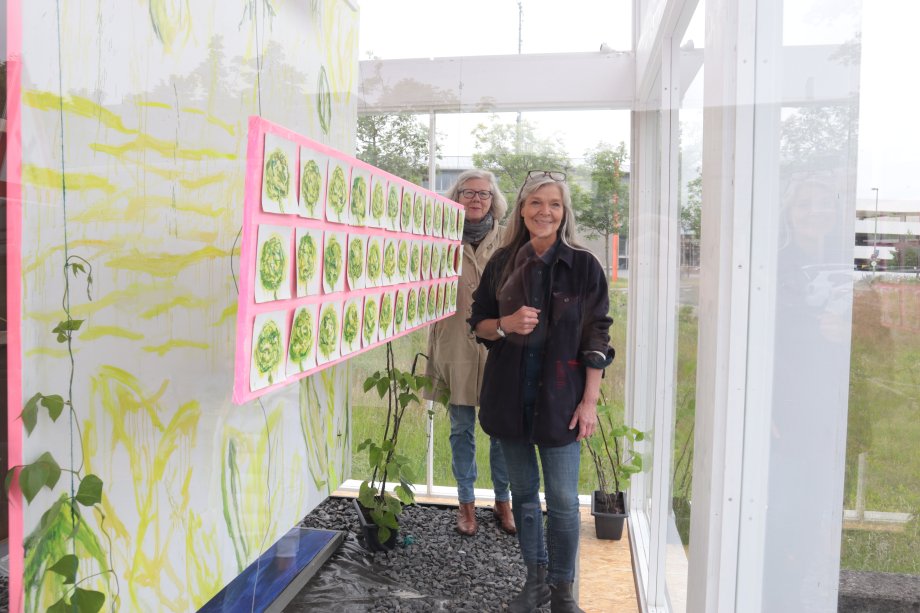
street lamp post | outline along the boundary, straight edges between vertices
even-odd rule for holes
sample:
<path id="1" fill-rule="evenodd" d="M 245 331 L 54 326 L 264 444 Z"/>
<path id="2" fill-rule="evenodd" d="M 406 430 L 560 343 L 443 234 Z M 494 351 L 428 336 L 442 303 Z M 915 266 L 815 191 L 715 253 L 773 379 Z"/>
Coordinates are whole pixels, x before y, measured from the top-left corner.
<path id="1" fill-rule="evenodd" d="M 871 265 L 873 273 L 874 273 L 877 267 L 877 262 L 879 253 L 877 244 L 878 240 L 877 224 L 878 220 L 878 198 L 879 188 L 875 187 L 870 189 L 875 192 L 875 210 L 874 223 L 873 250 L 871 258 Z"/>

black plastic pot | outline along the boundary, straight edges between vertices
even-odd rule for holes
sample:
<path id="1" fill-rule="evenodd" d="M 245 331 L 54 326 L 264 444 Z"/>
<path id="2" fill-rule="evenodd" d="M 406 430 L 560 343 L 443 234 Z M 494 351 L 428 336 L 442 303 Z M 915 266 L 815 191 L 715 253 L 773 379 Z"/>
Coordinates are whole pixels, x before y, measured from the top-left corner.
<path id="1" fill-rule="evenodd" d="M 603 540 L 621 540 L 625 520 L 628 516 L 623 492 L 617 492 L 615 495 L 619 508 L 623 509 L 624 513 L 606 512 L 598 509 L 599 497 L 606 496 L 599 491 L 595 490 L 592 496 L 592 504 L 591 513 L 595 519 L 595 529 L 597 538 Z"/>
<path id="2" fill-rule="evenodd" d="M 388 551 L 393 549 L 396 544 L 398 536 L 398 530 L 391 530 L 390 535 L 386 542 L 381 543 L 378 534 L 379 527 L 366 514 L 366 509 L 359 502 L 356 497 L 353 502 L 362 530 L 365 546 L 371 551 Z"/>

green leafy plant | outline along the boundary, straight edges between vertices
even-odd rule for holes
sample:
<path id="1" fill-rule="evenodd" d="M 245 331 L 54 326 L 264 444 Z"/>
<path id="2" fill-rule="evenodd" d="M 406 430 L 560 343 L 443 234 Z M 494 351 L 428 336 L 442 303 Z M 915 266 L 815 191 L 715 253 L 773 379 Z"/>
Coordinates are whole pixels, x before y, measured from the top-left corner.
<path id="1" fill-rule="evenodd" d="M 278 299 L 277 293 L 284 279 L 287 260 L 281 238 L 277 235 L 272 235 L 263 245 L 259 260 L 259 266 L 260 280 L 263 287 L 267 290 L 272 292 L 275 300 Z"/>
<path id="2" fill-rule="evenodd" d="M 287 157 L 281 149 L 277 148 L 271 153 L 266 161 L 264 177 L 266 193 L 269 198 L 277 203 L 282 212 L 284 211 L 283 202 L 288 196 L 290 189 L 290 172 Z"/>
<path id="3" fill-rule="evenodd" d="M 319 200 L 320 190 L 322 183 L 322 177 L 317 163 L 313 160 L 308 160 L 303 166 L 301 182 L 301 200 L 311 215 L 314 213 L 315 207 Z"/>
<path id="4" fill-rule="evenodd" d="M 50 612 L 78 611 L 82 613 L 97 613 L 106 601 L 106 594 L 80 586 L 102 575 L 111 574 L 116 581 L 115 598 L 117 603 L 119 590 L 117 577 L 112 569 L 114 565 L 109 554 L 108 569 L 103 568 L 105 556 L 91 527 L 86 521 L 81 508 L 93 509 L 103 523 L 105 518 L 102 502 L 103 481 L 95 474 L 84 474 L 82 461 L 74 468 L 61 467 L 50 451 L 45 451 L 34 462 L 11 467 L 5 478 L 5 488 L 9 491 L 17 474 L 19 487 L 28 504 L 32 502 L 43 488 L 54 489 L 63 473 L 70 473 L 71 482 L 70 493 L 61 494 L 43 514 L 38 526 L 23 541 L 27 566 L 24 570 L 24 586 L 29 589 L 42 585 L 49 573 L 60 578 L 59 592 L 62 596 L 46 610 Z M 81 328 L 84 320 L 72 318 L 70 304 L 70 274 L 75 278 L 82 274 L 86 275 L 87 296 L 91 301 L 92 267 L 84 258 L 68 254 L 66 242 L 64 271 L 65 289 L 62 303 L 66 317 L 52 329 L 58 343 L 66 344 L 70 365 L 70 382 L 76 369 L 72 335 Z M 20 416 L 28 436 L 32 435 L 43 412 L 55 423 L 67 408 L 76 427 L 78 440 L 83 441 L 73 402 L 73 390 L 71 382 L 66 395 L 35 393 L 26 403 Z M 80 561 L 76 551 L 90 554 L 102 568 L 101 572 L 79 577 Z M 62 551 L 61 540 L 71 541 L 65 549 L 70 551 L 56 560 L 48 560 L 44 557 Z M 110 541 L 103 528 L 103 535 Z"/>
<path id="5" fill-rule="evenodd" d="M 416 355 L 410 371 L 406 372 L 396 367 L 392 343 L 386 342 L 386 369 L 375 372 L 364 381 L 363 389 L 366 393 L 375 389 L 380 398 L 387 398 L 387 416 L 385 428 L 379 440 L 367 438 L 358 447 L 359 452 L 367 450 L 371 477 L 360 484 L 358 501 L 370 520 L 378 527 L 378 538 L 381 545 L 390 539 L 391 533 L 399 528 L 398 518 L 406 505 L 414 504 L 415 500 L 412 488 L 414 479 L 411 469 L 412 460 L 397 453 L 399 433 L 405 411 L 413 403 L 420 403 L 419 392 L 432 386 L 430 377 L 414 374 L 420 353 Z M 386 484 L 398 482 L 391 493 L 387 491 Z"/>
<path id="6" fill-rule="evenodd" d="M 611 409 L 602 395 L 602 404 L 598 404 L 598 429 L 593 436 L 587 439 L 587 446 L 596 470 L 598 489 L 596 495 L 599 511 L 622 513 L 626 510 L 619 507 L 619 494 L 627 489 L 630 476 L 642 471 L 642 457 L 633 450 L 634 443 L 644 440 L 644 433 L 625 424 L 615 425 L 611 413 Z"/>

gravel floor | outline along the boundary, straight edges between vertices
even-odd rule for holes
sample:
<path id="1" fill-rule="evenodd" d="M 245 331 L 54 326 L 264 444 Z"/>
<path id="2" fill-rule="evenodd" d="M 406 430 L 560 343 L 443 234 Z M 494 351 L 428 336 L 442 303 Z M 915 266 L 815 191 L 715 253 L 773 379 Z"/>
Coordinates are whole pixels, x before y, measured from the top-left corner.
<path id="1" fill-rule="evenodd" d="M 491 508 L 477 508 L 479 531 L 475 537 L 460 536 L 454 529 L 456 509 L 451 507 L 415 506 L 406 509 L 400 519 L 402 545 L 387 553 L 368 553 L 359 542 L 360 525 L 351 499 L 329 498 L 302 521 L 304 526 L 347 531 L 346 541 L 284 611 L 290 612 L 309 611 L 343 612 L 372 611 L 450 611 L 476 613 L 502 610 L 523 584 L 525 573 L 516 537 L 504 534 L 494 521 Z"/>

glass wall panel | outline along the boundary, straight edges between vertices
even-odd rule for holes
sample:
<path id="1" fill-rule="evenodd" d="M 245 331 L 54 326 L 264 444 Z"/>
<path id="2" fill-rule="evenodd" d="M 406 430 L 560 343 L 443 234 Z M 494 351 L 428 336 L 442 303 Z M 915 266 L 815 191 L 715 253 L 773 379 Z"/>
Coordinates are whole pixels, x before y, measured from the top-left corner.
<path id="1" fill-rule="evenodd" d="M 686 612 L 686 602 L 690 520 L 692 505 L 692 478 L 696 389 L 697 342 L 698 323 L 702 189 L 703 110 L 703 55 L 705 2 L 700 2 L 681 41 L 677 68 L 674 73 L 675 86 L 680 93 L 678 179 L 680 255 L 680 265 L 676 345 L 676 383 L 672 421 L 672 460 L 670 470 L 670 496 L 665 567 L 668 599 L 672 612 Z"/>

